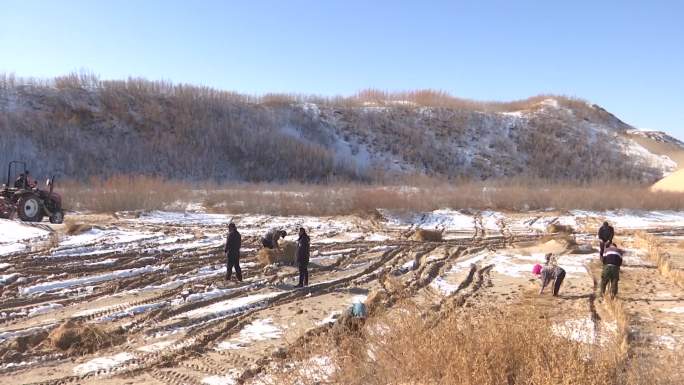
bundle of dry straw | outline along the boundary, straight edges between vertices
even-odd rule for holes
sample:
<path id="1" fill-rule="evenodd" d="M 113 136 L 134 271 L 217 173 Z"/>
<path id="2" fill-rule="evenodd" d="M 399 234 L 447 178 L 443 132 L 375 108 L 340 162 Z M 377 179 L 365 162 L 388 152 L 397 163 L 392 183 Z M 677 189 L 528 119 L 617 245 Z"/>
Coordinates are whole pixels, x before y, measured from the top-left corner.
<path id="1" fill-rule="evenodd" d="M 260 250 L 257 255 L 257 259 L 260 264 L 264 266 L 277 263 L 290 265 L 295 264 L 296 245 L 294 242 L 284 241 L 280 243 L 280 249 L 272 249 L 264 248 Z"/>
<path id="2" fill-rule="evenodd" d="M 443 238 L 442 239 L 444 229 L 440 230 L 427 230 L 418 228 L 415 232 L 411 238 L 416 241 L 431 242 L 441 242 Z"/>

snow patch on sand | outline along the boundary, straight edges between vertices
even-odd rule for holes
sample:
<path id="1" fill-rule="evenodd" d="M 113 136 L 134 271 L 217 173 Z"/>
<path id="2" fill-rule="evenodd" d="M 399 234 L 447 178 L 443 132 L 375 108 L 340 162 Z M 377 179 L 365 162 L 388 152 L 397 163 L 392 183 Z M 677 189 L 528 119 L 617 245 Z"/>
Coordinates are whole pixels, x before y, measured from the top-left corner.
<path id="1" fill-rule="evenodd" d="M 386 210 L 380 211 L 389 225 L 394 226 L 405 227 L 413 225 L 425 229 L 431 229 L 444 228 L 448 231 L 472 231 L 474 228 L 474 220 L 473 216 L 465 214 L 455 210 L 449 209 L 442 209 L 424 213 L 400 214 L 392 213 Z"/>
<path id="2" fill-rule="evenodd" d="M 684 314 L 684 306 L 678 306 L 680 307 L 662 308 L 659 310 L 663 312 L 673 313 Z"/>
<path id="3" fill-rule="evenodd" d="M 135 358 L 131 353 L 123 352 L 113 356 L 96 358 L 74 367 L 73 372 L 77 375 L 83 375 L 101 370 L 110 370 L 118 366 Z"/>
<path id="4" fill-rule="evenodd" d="M 238 337 L 230 340 L 219 343 L 216 350 L 227 350 L 236 349 L 255 341 L 263 341 L 271 339 L 279 339 L 282 335 L 282 330 L 273 324 L 271 318 L 265 318 L 267 319 L 256 320 L 243 328 L 240 332 Z"/>
<path id="5" fill-rule="evenodd" d="M 8 255 L 21 252 L 26 250 L 28 246 L 22 243 L 17 243 L 1 244 L 0 242 L 0 255 Z"/>
<path id="6" fill-rule="evenodd" d="M 314 356 L 307 361 L 300 369 L 306 377 L 314 381 L 326 381 L 336 372 L 336 367 L 332 359 L 328 356 Z"/>
<path id="7" fill-rule="evenodd" d="M 115 279 L 130 277 L 159 271 L 168 271 L 168 266 L 151 266 L 150 265 L 140 268 L 128 269 L 115 271 L 111 273 L 83 277 L 64 280 L 50 281 L 26 287 L 20 288 L 20 295 L 29 295 L 48 292 L 56 290 L 97 283 Z"/>
<path id="8" fill-rule="evenodd" d="M 339 317 L 342 313 L 341 311 L 333 311 L 325 318 L 317 323 L 319 326 L 327 324 L 336 322 Z"/>
<path id="9" fill-rule="evenodd" d="M 238 383 L 235 376 L 231 374 L 228 375 L 216 375 L 204 377 L 202 380 L 202 384 L 213 385 L 234 385 Z"/>
<path id="10" fill-rule="evenodd" d="M 134 231 L 115 229 L 101 229 L 95 228 L 77 235 L 69 236 L 60 243 L 59 250 L 72 247 L 89 245 L 101 242 L 104 244 L 118 244 L 133 243 L 152 238 L 162 236 L 162 233 L 155 233 Z"/>
<path id="11" fill-rule="evenodd" d="M 175 342 L 173 341 L 162 341 L 160 342 L 159 342 L 144 346 L 138 348 L 137 350 L 145 352 L 152 353 L 160 351 L 170 346 Z"/>
<path id="12" fill-rule="evenodd" d="M 476 253 L 476 254 L 462 261 L 455 263 L 449 271 L 449 273 L 453 273 L 458 272 L 470 267 L 472 264 L 476 264 L 484 259 L 491 254 L 487 251 Z"/>
<path id="13" fill-rule="evenodd" d="M 121 311 L 113 313 L 107 316 L 102 317 L 97 321 L 113 321 L 121 318 L 130 317 L 149 311 L 161 308 L 166 306 L 168 304 L 165 302 L 158 302 L 156 303 L 146 304 L 135 306 L 129 307 Z"/>
<path id="14" fill-rule="evenodd" d="M 584 319 L 575 319 L 567 320 L 561 324 L 554 324 L 551 328 L 554 335 L 581 343 L 592 344 L 596 342 L 596 335 L 593 321 L 588 318 Z"/>
<path id="15" fill-rule="evenodd" d="M 656 344 L 664 347 L 670 350 L 675 350 L 675 349 L 677 345 L 677 341 L 674 337 L 666 335 L 662 335 L 657 337 Z"/>
<path id="16" fill-rule="evenodd" d="M 12 220 L 0 219 L 0 238 L 3 244 L 9 243 L 13 243 L 32 239 L 48 235 L 48 231 L 40 228 L 13 221 Z"/>
<path id="17" fill-rule="evenodd" d="M 20 337 L 32 335 L 42 330 L 47 330 L 52 328 L 56 324 L 50 324 L 46 325 L 34 327 L 24 329 L 4 332 L 0 332 L 0 343 L 6 340 L 12 339 Z"/>
<path id="18" fill-rule="evenodd" d="M 659 227 L 677 227 L 684 226 L 684 212 L 678 211 L 669 211 L 665 210 L 661 211 L 629 210 L 624 210 L 602 211 L 596 211 L 574 210 L 569 213 L 576 217 L 586 217 L 593 218 L 599 221 L 607 221 L 617 229 L 635 229 Z"/>
<path id="19" fill-rule="evenodd" d="M 3 285 L 9 284 L 17 280 L 20 276 L 18 273 L 12 273 L 10 274 L 0 275 L 0 286 L 5 286 Z"/>
<path id="20" fill-rule="evenodd" d="M 389 240 L 390 238 L 389 236 L 382 234 L 374 233 L 369 236 L 366 236 L 364 240 L 371 242 L 383 242 Z"/>
<path id="21" fill-rule="evenodd" d="M 261 303 L 268 299 L 283 293 L 284 292 L 275 292 L 273 293 L 257 294 L 245 297 L 226 300 L 204 307 L 193 310 L 173 317 L 175 319 L 188 317 L 193 318 L 201 317 L 209 315 L 220 316 L 237 313 L 259 305 Z"/>
<path id="22" fill-rule="evenodd" d="M 223 289 L 213 288 L 209 291 L 201 293 L 195 293 L 191 294 L 186 298 L 186 302 L 191 302 L 216 298 L 227 295 L 234 292 L 248 290 L 255 287 L 259 284 L 257 283 L 235 288 L 229 288 Z"/>
<path id="23" fill-rule="evenodd" d="M 366 295 L 354 295 L 356 296 L 352 297 L 351 302 L 352 304 L 357 303 L 364 303 L 366 300 L 368 296 Z"/>
<path id="24" fill-rule="evenodd" d="M 233 217 L 229 215 L 200 213 L 153 211 L 152 212 L 144 214 L 134 221 L 152 224 L 166 224 L 189 225 L 218 225 L 227 224 L 232 221 Z"/>
<path id="25" fill-rule="evenodd" d="M 525 275 L 529 275 L 534 267 L 534 264 L 520 264 L 515 262 L 515 258 L 511 256 L 501 255 L 497 255 L 491 261 L 494 265 L 493 270 L 500 274 L 507 275 L 513 277 L 521 277 Z"/>
<path id="26" fill-rule="evenodd" d="M 47 313 L 54 310 L 63 308 L 63 305 L 55 303 L 50 303 L 48 304 L 39 306 L 32 308 L 28 311 L 28 316 L 31 317 L 38 315 Z"/>
<path id="27" fill-rule="evenodd" d="M 443 295 L 448 296 L 452 294 L 458 290 L 458 285 L 451 284 L 441 277 L 436 277 L 429 285 L 443 294 Z"/>

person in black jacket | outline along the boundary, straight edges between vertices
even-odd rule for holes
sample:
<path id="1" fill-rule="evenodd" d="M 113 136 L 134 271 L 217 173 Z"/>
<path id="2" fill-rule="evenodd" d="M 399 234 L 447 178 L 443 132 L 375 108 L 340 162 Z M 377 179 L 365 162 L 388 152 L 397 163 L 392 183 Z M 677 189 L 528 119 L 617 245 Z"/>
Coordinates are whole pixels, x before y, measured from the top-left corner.
<path id="1" fill-rule="evenodd" d="M 230 223 L 228 227 L 229 229 L 226 244 L 224 249 L 227 259 L 227 263 L 226 280 L 230 281 L 233 267 L 235 269 L 237 280 L 241 282 L 242 280 L 242 275 L 239 261 L 241 242 L 241 234 L 238 232 L 234 223 Z"/>
<path id="2" fill-rule="evenodd" d="M 301 287 L 308 286 L 308 266 L 310 254 L 310 238 L 303 227 L 300 227 L 299 232 L 299 236 L 297 246 L 296 257 L 299 269 L 299 284 L 295 287 Z"/>
<path id="3" fill-rule="evenodd" d="M 622 254 L 623 256 L 623 250 L 619 249 L 614 243 L 608 243 L 605 250 L 605 254 L 602 258 L 603 268 L 601 276 L 601 281 L 600 288 L 602 297 L 604 296 L 607 284 L 610 283 L 611 294 L 611 298 L 615 298 L 617 294 L 620 268 L 623 261 Z"/>
<path id="4" fill-rule="evenodd" d="M 603 259 L 605 248 L 607 244 L 612 243 L 614 235 L 614 227 L 610 226 L 608 222 L 604 222 L 602 226 L 598 232 L 598 237 L 600 240 L 600 258 Z"/>
<path id="5" fill-rule="evenodd" d="M 17 188 L 23 189 L 26 188 L 27 184 L 27 177 L 25 173 L 21 173 L 14 183 L 14 187 Z"/>

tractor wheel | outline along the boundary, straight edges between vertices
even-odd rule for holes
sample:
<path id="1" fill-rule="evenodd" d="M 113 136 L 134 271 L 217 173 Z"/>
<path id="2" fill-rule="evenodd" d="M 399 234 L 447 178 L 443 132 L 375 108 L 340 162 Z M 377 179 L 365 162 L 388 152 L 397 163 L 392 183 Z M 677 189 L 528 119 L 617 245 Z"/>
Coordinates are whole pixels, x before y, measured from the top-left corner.
<path id="1" fill-rule="evenodd" d="M 64 214 L 62 211 L 58 211 L 54 213 L 49 217 L 49 219 L 50 223 L 55 224 L 62 224 L 64 219 Z"/>
<path id="2" fill-rule="evenodd" d="M 18 215 L 22 221 L 33 222 L 38 222 L 42 221 L 44 214 L 42 205 L 40 199 L 36 195 L 30 194 L 20 198 L 17 205 L 18 211 Z"/>

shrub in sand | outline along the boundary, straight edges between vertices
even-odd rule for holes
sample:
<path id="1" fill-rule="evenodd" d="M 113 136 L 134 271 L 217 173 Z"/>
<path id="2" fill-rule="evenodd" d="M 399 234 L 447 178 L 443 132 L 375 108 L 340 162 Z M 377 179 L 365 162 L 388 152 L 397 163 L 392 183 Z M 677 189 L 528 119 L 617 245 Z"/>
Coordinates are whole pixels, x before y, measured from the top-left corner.
<path id="1" fill-rule="evenodd" d="M 92 353 L 100 349 L 114 345 L 123 341 L 124 339 L 122 335 L 104 330 L 98 326 L 81 323 L 72 320 L 68 320 L 55 329 L 48 335 L 47 340 L 50 347 L 57 350 L 66 351 L 77 354 Z"/>
<path id="2" fill-rule="evenodd" d="M 90 231 L 95 227 L 93 225 L 75 222 L 66 220 L 65 223 L 65 233 L 68 235 L 78 235 Z"/>
<path id="3" fill-rule="evenodd" d="M 415 233 L 413 234 L 412 239 L 416 241 L 431 242 L 441 242 L 442 240 L 443 230 L 433 230 L 417 229 Z"/>
<path id="4" fill-rule="evenodd" d="M 547 233 L 557 233 L 572 234 L 575 232 L 573 228 L 571 226 L 567 225 L 563 225 L 556 223 L 552 223 L 548 225 L 546 229 Z"/>
<path id="5" fill-rule="evenodd" d="M 48 334 L 47 332 L 39 332 L 34 334 L 26 336 L 22 336 L 15 339 L 9 343 L 8 348 L 15 351 L 20 353 L 24 353 L 28 350 L 38 345 L 44 341 Z"/>
<path id="6" fill-rule="evenodd" d="M 371 292 L 368 296 L 365 302 L 366 307 L 369 314 L 372 315 L 380 311 L 381 310 L 385 309 L 390 300 L 387 292 L 383 289 L 378 289 Z"/>
<path id="7" fill-rule="evenodd" d="M 260 250 L 257 255 L 257 259 L 260 264 L 265 266 L 266 265 L 277 263 L 290 265 L 295 263 L 296 245 L 294 242 L 284 241 L 280 243 L 281 250 L 264 248 Z"/>

